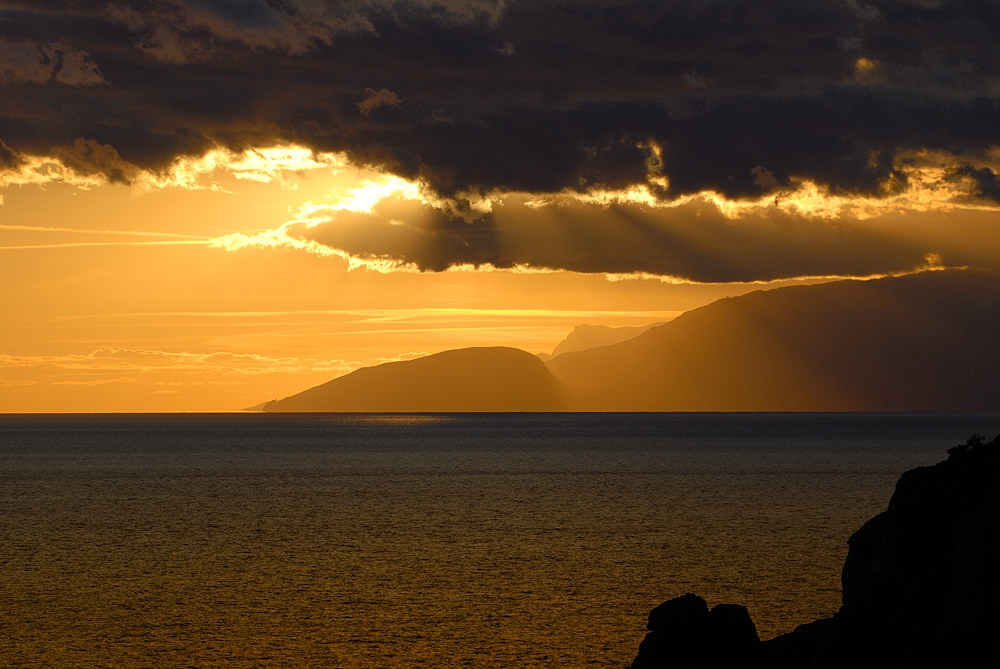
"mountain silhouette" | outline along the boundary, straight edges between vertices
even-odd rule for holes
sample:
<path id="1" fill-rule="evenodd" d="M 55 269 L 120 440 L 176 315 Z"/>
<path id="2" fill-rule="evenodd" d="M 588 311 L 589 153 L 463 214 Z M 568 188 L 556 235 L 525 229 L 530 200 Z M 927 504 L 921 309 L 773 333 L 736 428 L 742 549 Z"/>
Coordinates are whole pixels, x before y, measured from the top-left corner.
<path id="1" fill-rule="evenodd" d="M 866 281 L 853 280 L 759 291 L 710 303 L 620 344 L 557 356 L 547 364 L 555 376 L 572 391 L 571 404 L 576 410 L 595 411 L 994 411 L 1000 409 L 1000 393 L 995 380 L 1000 377 L 1000 277 L 993 273 L 970 271 L 939 271 Z"/>
<path id="2" fill-rule="evenodd" d="M 631 326 L 613 327 L 602 325 L 581 324 L 574 327 L 568 336 L 553 349 L 551 356 L 556 357 L 565 353 L 580 351 L 619 343 L 635 337 L 660 324 L 653 324 L 642 326 Z"/>
<path id="3" fill-rule="evenodd" d="M 557 411 L 566 409 L 563 390 L 537 357 L 521 350 L 507 347 L 476 347 L 448 351 L 409 361 L 395 362 L 361 369 L 287 398 L 267 403 L 262 410 L 272 412 L 489 412 Z"/>
<path id="4" fill-rule="evenodd" d="M 527 352 L 504 347 L 460 349 L 409 361 L 362 369 L 283 400 L 266 403 L 265 411 L 743 411 L 1000 411 L 1000 354 L 1000 276 L 987 271 L 934 271 L 866 281 L 852 280 L 758 291 L 713 302 L 620 343 L 561 354 L 545 363 Z"/>

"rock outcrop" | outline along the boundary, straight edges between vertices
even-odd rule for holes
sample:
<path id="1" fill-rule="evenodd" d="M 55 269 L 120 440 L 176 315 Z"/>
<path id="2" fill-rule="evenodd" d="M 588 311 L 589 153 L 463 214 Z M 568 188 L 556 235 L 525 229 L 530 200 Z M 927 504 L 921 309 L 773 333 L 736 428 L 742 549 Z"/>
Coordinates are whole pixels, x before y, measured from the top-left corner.
<path id="1" fill-rule="evenodd" d="M 757 641 L 753 625 L 743 608 L 720 604 L 710 611 L 704 601 L 690 593 L 662 604 L 650 614 L 649 630 L 631 669 L 719 669 L 733 667 L 752 669 L 1000 669 L 1000 436 L 988 443 L 978 436 L 949 451 L 947 461 L 906 472 L 901 478 L 886 510 L 870 520 L 851 537 L 842 576 L 843 593 L 842 608 L 831 618 L 802 625 L 790 633 L 765 642 Z"/>
<path id="2" fill-rule="evenodd" d="M 759 660 L 761 645 L 755 626 L 745 607 L 731 604 L 720 604 L 709 610 L 705 600 L 694 594 L 689 593 L 663 603 L 650 613 L 648 625 L 649 633 L 640 645 L 639 652 L 631 667 L 635 669 L 659 669 L 663 667 L 695 667 L 707 669 L 742 666 L 752 666 Z"/>

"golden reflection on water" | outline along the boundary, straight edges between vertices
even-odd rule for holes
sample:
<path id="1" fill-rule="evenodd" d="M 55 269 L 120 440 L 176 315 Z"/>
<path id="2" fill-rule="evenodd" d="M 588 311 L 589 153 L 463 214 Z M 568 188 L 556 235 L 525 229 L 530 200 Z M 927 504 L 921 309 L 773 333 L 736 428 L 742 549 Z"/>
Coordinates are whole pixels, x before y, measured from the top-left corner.
<path id="1" fill-rule="evenodd" d="M 766 636 L 835 609 L 845 536 L 876 498 L 844 507 L 842 485 L 811 478 L 619 474 L 593 472 L 505 474 L 487 471 L 447 477 L 436 473 L 346 476 L 333 473 L 230 476 L 224 473 L 37 480 L 21 483 L 8 517 L 3 619 L 7 639 L 18 639 L 0 658 L 31 658 L 65 665 L 146 666 L 323 666 L 362 668 L 415 667 L 620 667 L 628 663 L 642 636 L 646 612 L 662 599 L 694 589 L 711 601 L 747 602 Z M 811 502 L 793 498 L 809 488 Z"/>
<path id="2" fill-rule="evenodd" d="M 383 426 L 403 427 L 410 426 L 438 425 L 457 422 L 458 418 L 453 414 L 387 414 L 370 413 L 352 415 L 348 418 L 361 424 L 371 424 Z"/>
<path id="3" fill-rule="evenodd" d="M 638 448 L 537 447 L 526 437 L 476 435 L 466 450 L 414 441 L 412 430 L 377 447 L 318 448 L 334 441 L 325 430 L 309 432 L 315 443 L 307 449 L 251 446 L 256 433 L 221 430 L 211 438 L 231 440 L 210 449 L 184 432 L 166 433 L 164 447 L 134 449 L 124 442 L 44 456 L 31 449 L 0 457 L 2 518 L 0 599 L 0 666 L 215 667 L 342 667 L 346 669 L 625 667 L 634 656 L 650 609 L 665 599 L 694 590 L 710 601 L 747 603 L 764 638 L 834 611 L 839 603 L 839 574 L 849 534 L 886 503 L 901 465 L 890 458 L 860 464 L 857 453 L 791 456 L 788 452 L 760 455 Z M 439 417 L 373 416 L 364 420 L 432 420 Z M 115 434 L 93 436 L 102 445 Z"/>

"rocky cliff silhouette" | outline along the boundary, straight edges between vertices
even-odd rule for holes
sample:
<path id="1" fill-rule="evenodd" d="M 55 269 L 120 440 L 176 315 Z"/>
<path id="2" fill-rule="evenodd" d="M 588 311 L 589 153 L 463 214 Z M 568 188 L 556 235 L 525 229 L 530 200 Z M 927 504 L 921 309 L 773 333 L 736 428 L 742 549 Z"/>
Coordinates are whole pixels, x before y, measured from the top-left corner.
<path id="1" fill-rule="evenodd" d="M 270 402 L 263 406 L 263 411 L 286 412 L 489 412 L 561 411 L 566 409 L 564 391 L 537 357 L 518 349 L 502 347 L 483 347 L 453 350 L 409 361 L 397 362 L 361 369 L 282 400 Z"/>
<path id="2" fill-rule="evenodd" d="M 832 617 L 803 625 L 788 634 L 761 643 L 745 607 L 725 603 L 710 609 L 702 598 L 690 593 L 662 604 L 651 612 L 646 636 L 631 669 L 948 669 L 994 669 L 1000 666 L 1000 435 L 988 444 L 977 436 L 950 451 L 948 459 L 936 465 L 914 469 L 902 475 L 886 510 L 869 521 L 851 537 L 842 576 L 843 597 L 841 610 Z"/>

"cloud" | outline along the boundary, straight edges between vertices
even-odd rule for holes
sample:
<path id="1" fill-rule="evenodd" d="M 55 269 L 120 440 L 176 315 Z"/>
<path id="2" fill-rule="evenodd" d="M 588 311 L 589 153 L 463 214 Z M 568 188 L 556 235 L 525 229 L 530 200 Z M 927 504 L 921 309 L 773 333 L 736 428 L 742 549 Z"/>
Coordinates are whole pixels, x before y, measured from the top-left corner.
<path id="1" fill-rule="evenodd" d="M 965 164 L 956 169 L 955 173 L 960 176 L 967 177 L 974 185 L 971 190 L 973 194 L 995 202 L 1000 203 L 1000 174 L 989 167 L 985 167 L 977 168 L 969 164 Z"/>
<path id="2" fill-rule="evenodd" d="M 103 348 L 87 352 L 52 355 L 0 355 L 0 387 L 6 407 L 24 410 L 51 405 L 53 398 L 61 398 L 66 405 L 87 411 L 107 411 L 110 406 L 124 407 L 128 410 L 203 410 L 207 406 L 229 411 L 258 402 L 273 392 L 290 393 L 301 389 L 303 378 L 318 383 L 349 372 L 373 361 L 329 360 L 304 357 L 291 358 L 216 351 L 171 351 L 143 348 Z M 163 391 L 177 391 L 179 403 L 161 403 Z"/>
<path id="3" fill-rule="evenodd" d="M 493 201 L 489 211 L 471 219 L 431 203 L 396 194 L 385 198 L 365 212 L 312 206 L 309 214 L 272 231 L 251 237 L 237 235 L 214 242 L 230 250 L 251 247 L 284 247 L 347 259 L 351 266 L 384 271 L 441 271 L 471 267 L 540 271 L 565 270 L 614 276 L 644 276 L 705 283 L 772 281 L 796 277 L 867 277 L 910 272 L 933 266 L 995 266 L 1000 244 L 989 223 L 996 213 L 953 206 L 943 224 L 941 209 L 920 210 L 920 203 L 896 200 L 894 204 L 833 198 L 818 192 L 815 186 L 806 185 L 776 201 L 764 200 L 737 205 L 713 196 L 699 196 L 668 205 L 652 203 L 640 196 L 588 200 L 569 194 L 539 199 L 511 196 Z"/>
<path id="4" fill-rule="evenodd" d="M 136 380 L 138 375 L 168 371 L 189 374 L 202 378 L 214 377 L 224 379 L 272 374 L 333 371 L 342 373 L 360 365 L 359 361 L 292 358 L 277 358 L 259 355 L 224 352 L 165 351 L 152 349 L 104 348 L 85 353 L 60 355 L 20 356 L 0 354 L 0 362 L 9 375 L 22 373 L 26 370 L 44 374 L 57 383 L 70 384 L 102 384 Z"/>
<path id="5" fill-rule="evenodd" d="M 503 0 L 413 0 L 406 2 L 391 0 L 345 0 L 335 3 L 312 0 L 289 0 L 279 3 L 262 0 L 172 0 L 165 2 L 112 2 L 106 12 L 107 16 L 126 26 L 137 38 L 133 45 L 150 57 L 169 63 L 203 62 L 227 47 L 223 42 L 236 43 L 250 48 L 275 50 L 296 56 L 333 45 L 339 37 L 377 33 L 376 20 L 406 24 L 414 18 L 440 25 L 462 25 L 470 23 L 494 24 L 502 14 L 507 3 Z"/>
<path id="6" fill-rule="evenodd" d="M 0 171 L 6 171 L 18 166 L 23 162 L 22 158 L 12 149 L 0 139 Z"/>
<path id="7" fill-rule="evenodd" d="M 733 203 L 780 199 L 809 182 L 826 198 L 883 199 L 921 190 L 931 171 L 946 202 L 995 207 L 1000 104 L 1000 14 L 975 0 L 765 0 L 749 4 L 732 0 L 684 0 L 666 3 L 612 0 L 350 0 L 334 3 L 317 0 L 109 0 L 98 8 L 84 3 L 8 3 L 2 13 L 9 36 L 0 43 L 4 95 L 0 96 L 0 168 L 22 172 L 26 155 L 65 168 L 51 172 L 125 182 L 163 178 L 216 152 L 238 156 L 255 147 L 297 146 L 318 156 L 330 155 L 420 184 L 434 201 L 451 200 L 451 207 L 386 202 L 389 218 L 346 213 L 330 215 L 338 224 L 284 229 L 309 247 L 434 269 L 457 262 L 566 265 L 625 269 L 629 264 L 624 246 L 619 261 L 586 245 L 603 243 L 594 224 L 571 216 L 594 216 L 620 234 L 631 225 L 646 225 L 666 262 L 638 249 L 632 271 L 680 271 L 699 276 L 755 275 L 750 259 L 704 255 L 705 269 L 687 268 L 696 258 L 663 241 L 698 237 L 704 229 L 729 230 L 709 209 L 695 213 L 691 198 L 718 197 Z M 566 246 L 584 254 L 575 264 L 557 254 L 512 254 L 506 245 L 521 239 L 499 215 L 520 197 L 577 195 L 582 199 L 608 191 L 642 191 L 661 206 L 648 215 L 633 205 L 597 210 L 576 202 L 521 212 L 539 227 L 535 240 L 583 235 Z M 506 202 L 488 218 L 475 219 L 473 202 L 483 199 Z M 782 220 L 787 232 L 814 231 L 809 217 Z M 897 265 L 924 257 L 914 248 Z M 807 264 L 782 260 L 783 271 Z"/>
<path id="8" fill-rule="evenodd" d="M 110 183 L 130 183 L 139 172 L 138 168 L 124 160 L 113 146 L 101 144 L 93 140 L 78 138 L 69 147 L 57 147 L 53 152 L 54 156 L 59 159 L 65 167 L 74 172 L 85 176 L 97 174 L 104 175 Z"/>
<path id="9" fill-rule="evenodd" d="M 398 107 L 403 101 L 393 92 L 384 88 L 377 90 L 366 88 L 366 98 L 357 104 L 362 115 L 366 116 L 370 115 L 373 111 L 385 106 L 392 107 Z"/>
<path id="10" fill-rule="evenodd" d="M 241 151 L 214 150 L 197 157 L 181 157 L 162 169 L 155 171 L 146 170 L 124 160 L 112 146 L 100 144 L 92 140 L 78 138 L 67 146 L 55 147 L 49 156 L 19 154 L 0 140 L 0 187 L 15 185 L 63 183 L 82 189 L 89 189 L 112 183 L 131 184 L 133 194 L 142 194 L 151 191 L 172 188 L 192 190 L 225 190 L 224 182 L 251 181 L 262 183 L 278 182 L 283 188 L 296 189 L 299 180 L 317 172 L 327 175 L 336 174 L 350 166 L 342 154 L 316 153 L 304 147 L 277 146 Z"/>
<path id="11" fill-rule="evenodd" d="M 101 12 L 63 3 L 44 10 L 25 2 L 5 11 L 6 26 L 25 37 L 4 42 L 7 84 L 50 81 L 42 94 L 7 93 L 0 105 L 0 138 L 17 151 L 38 155 L 81 138 L 114 148 L 127 161 L 150 170 L 219 147 L 239 150 L 288 141 L 322 151 L 345 151 L 355 160 L 380 165 L 406 178 L 421 178 L 444 195 L 497 189 L 550 192 L 643 180 L 645 155 L 629 146 L 654 143 L 664 148 L 664 170 L 674 196 L 710 189 L 739 199 L 760 192 L 749 170 L 763 163 L 782 185 L 794 177 L 815 180 L 839 191 L 873 194 L 892 176 L 899 151 L 947 148 L 961 158 L 999 141 L 995 118 L 1000 82 L 1000 56 L 992 46 L 1000 19 L 980 2 L 923 3 L 768 0 L 749 8 L 732 1 L 657 3 L 551 0 L 530 3 L 395 1 L 325 3 L 312 0 L 229 2 L 218 0 L 110 0 Z M 379 81 L 381 86 L 358 106 L 359 81 Z M 877 77 L 856 78 L 858 62 L 878 63 Z M 369 112 L 407 100 L 391 117 Z"/>
<path id="12" fill-rule="evenodd" d="M 864 22 L 871 22 L 876 21 L 881 17 L 881 13 L 877 6 L 871 5 L 866 5 L 856 0 L 846 0 L 849 11 L 857 18 Z"/>
<path id="13" fill-rule="evenodd" d="M 0 84 L 29 83 L 42 84 L 57 83 L 69 86 L 92 86 L 107 83 L 90 54 L 63 42 L 56 42 L 45 44 L 36 43 L 30 40 L 10 40 L 0 37 Z"/>

